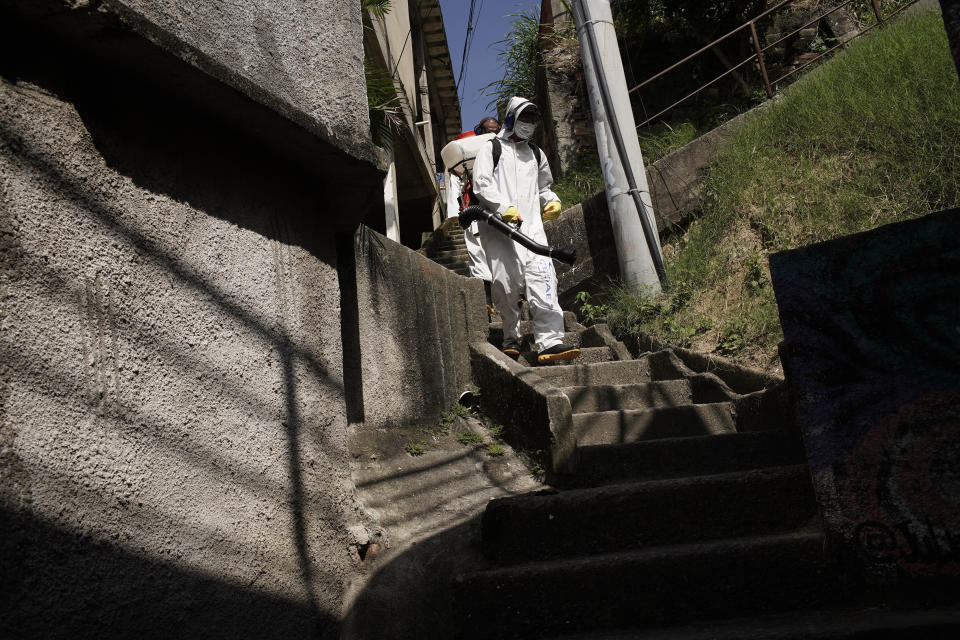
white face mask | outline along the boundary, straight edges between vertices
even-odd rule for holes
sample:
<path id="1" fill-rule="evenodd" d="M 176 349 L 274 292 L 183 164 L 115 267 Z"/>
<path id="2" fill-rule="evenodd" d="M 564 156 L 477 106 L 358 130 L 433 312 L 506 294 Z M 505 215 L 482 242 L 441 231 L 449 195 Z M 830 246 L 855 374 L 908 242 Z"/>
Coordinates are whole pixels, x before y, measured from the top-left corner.
<path id="1" fill-rule="evenodd" d="M 531 137 L 536 129 L 536 123 L 517 122 L 514 127 L 514 134 L 520 139 L 527 139 Z"/>

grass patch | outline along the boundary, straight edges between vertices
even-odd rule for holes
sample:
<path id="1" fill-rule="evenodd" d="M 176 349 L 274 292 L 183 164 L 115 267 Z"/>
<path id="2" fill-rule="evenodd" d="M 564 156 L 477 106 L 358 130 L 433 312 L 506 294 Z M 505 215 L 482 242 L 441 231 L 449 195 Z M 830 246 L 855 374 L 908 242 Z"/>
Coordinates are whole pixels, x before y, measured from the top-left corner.
<path id="1" fill-rule="evenodd" d="M 457 441 L 463 445 L 473 445 L 482 443 L 484 439 L 482 435 L 471 431 L 463 431 L 457 435 Z"/>
<path id="2" fill-rule="evenodd" d="M 474 415 L 470 409 L 458 403 L 454 403 L 449 410 L 441 412 L 439 425 L 436 429 L 428 432 L 431 435 L 445 436 L 450 434 L 452 425 L 459 419 L 473 417 Z"/>
<path id="3" fill-rule="evenodd" d="M 606 307 L 605 318 L 619 337 L 638 330 L 673 344 L 735 356 L 762 368 L 777 368 L 776 345 L 782 336 L 768 270 L 769 254 L 919 216 L 960 205 L 960 88 L 939 11 L 902 17 L 858 40 L 821 67 L 790 86 L 768 108 L 754 114 L 734 133 L 729 145 L 710 169 L 702 198 L 702 212 L 683 236 L 664 243 L 664 256 L 671 290 L 649 299 L 614 285 L 601 298 L 580 301 Z"/>
<path id="4" fill-rule="evenodd" d="M 505 452 L 504 446 L 498 443 L 491 443 L 487 445 L 487 452 L 489 456 L 496 457 L 503 456 Z"/>
<path id="5" fill-rule="evenodd" d="M 578 152 L 571 168 L 558 180 L 553 184 L 552 189 L 566 208 L 576 205 L 603 191 L 604 187 L 599 159 L 595 150 L 591 149 L 586 149 Z"/>
<path id="6" fill-rule="evenodd" d="M 423 442 L 409 442 L 404 445 L 405 452 L 412 456 L 418 456 L 423 455 L 426 451 L 426 444 Z"/>
<path id="7" fill-rule="evenodd" d="M 649 165 L 677 150 L 709 130 L 690 121 L 682 121 L 672 123 L 661 121 L 644 128 L 638 136 L 644 163 Z"/>

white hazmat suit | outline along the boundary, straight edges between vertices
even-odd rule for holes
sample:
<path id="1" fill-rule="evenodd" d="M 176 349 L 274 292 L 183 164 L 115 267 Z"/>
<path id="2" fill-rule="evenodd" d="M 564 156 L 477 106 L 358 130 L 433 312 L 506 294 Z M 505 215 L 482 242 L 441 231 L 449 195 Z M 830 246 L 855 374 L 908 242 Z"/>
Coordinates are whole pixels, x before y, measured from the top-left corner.
<path id="1" fill-rule="evenodd" d="M 557 298 L 557 279 L 552 260 L 531 252 L 486 224 L 480 224 L 480 233 L 492 277 L 492 298 L 503 319 L 504 348 L 519 346 L 519 297 L 524 294 L 531 310 L 536 348 L 540 352 L 562 343 L 564 328 L 563 313 Z M 543 205 L 560 199 L 551 191 L 552 176 L 548 163 L 541 150 L 539 163 L 528 141 L 512 141 L 513 129 L 505 127 L 497 136 L 501 145 L 501 154 L 495 169 L 493 158 L 493 143 L 486 144 L 478 152 L 473 166 L 474 191 L 485 208 L 501 215 L 511 206 L 516 208 L 523 219 L 519 230 L 538 243 L 547 244 L 540 212 Z M 513 124 L 521 111 L 531 105 L 523 98 L 513 97 L 508 104 L 506 122 Z"/>
<path id="2" fill-rule="evenodd" d="M 468 264 L 471 276 L 487 281 L 492 280 L 484 249 L 481 243 L 478 223 L 474 222 L 464 232 L 464 237 L 468 258 Z M 462 163 L 458 170 L 463 171 L 472 169 L 474 150 L 482 144 L 487 143 L 495 136 L 491 133 L 478 136 L 471 136 L 464 139 L 451 142 L 444 150 L 450 157 L 451 164 Z M 457 217 L 460 209 L 458 198 L 461 194 L 464 186 L 460 178 L 451 171 L 449 175 L 450 183 L 447 190 L 447 217 Z M 444 157 L 445 164 L 449 158 Z"/>

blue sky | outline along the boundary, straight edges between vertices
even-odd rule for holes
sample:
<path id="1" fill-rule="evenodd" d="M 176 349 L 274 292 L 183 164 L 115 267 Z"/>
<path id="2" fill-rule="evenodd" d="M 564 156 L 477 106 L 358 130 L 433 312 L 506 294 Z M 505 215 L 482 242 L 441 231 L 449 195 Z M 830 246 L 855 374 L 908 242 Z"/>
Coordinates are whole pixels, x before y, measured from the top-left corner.
<path id="1" fill-rule="evenodd" d="M 474 34 L 460 90 L 463 130 L 470 129 L 485 115 L 497 116 L 494 110 L 485 108 L 490 98 L 480 94 L 480 90 L 491 82 L 500 79 L 503 73 L 497 60 L 497 54 L 499 47 L 496 43 L 504 38 L 509 30 L 511 14 L 516 14 L 525 9 L 534 9 L 539 12 L 540 0 L 475 0 L 474 21 Z M 459 76 L 471 0 L 439 0 L 449 48 L 455 81 Z"/>

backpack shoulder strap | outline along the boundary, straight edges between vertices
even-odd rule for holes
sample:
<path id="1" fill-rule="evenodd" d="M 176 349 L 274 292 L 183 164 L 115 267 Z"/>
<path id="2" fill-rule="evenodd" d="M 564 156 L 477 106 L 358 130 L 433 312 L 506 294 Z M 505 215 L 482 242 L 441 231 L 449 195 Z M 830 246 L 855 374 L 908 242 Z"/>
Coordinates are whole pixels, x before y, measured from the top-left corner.
<path id="1" fill-rule="evenodd" d="M 496 137 L 491 140 L 493 147 L 492 151 L 493 165 L 495 171 L 502 153 L 502 147 L 499 138 Z M 541 160 L 541 152 L 539 148 L 531 142 L 528 142 L 528 145 L 532 151 L 539 167 Z"/>
<path id="2" fill-rule="evenodd" d="M 531 142 L 527 142 L 532 151 L 536 159 L 538 167 L 541 161 L 541 152 L 539 148 Z"/>

